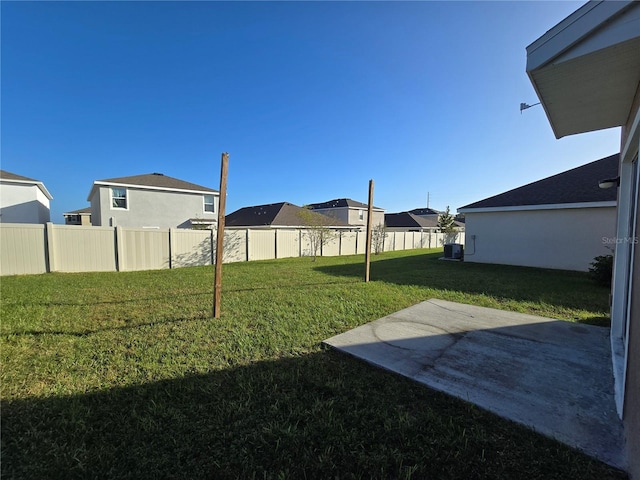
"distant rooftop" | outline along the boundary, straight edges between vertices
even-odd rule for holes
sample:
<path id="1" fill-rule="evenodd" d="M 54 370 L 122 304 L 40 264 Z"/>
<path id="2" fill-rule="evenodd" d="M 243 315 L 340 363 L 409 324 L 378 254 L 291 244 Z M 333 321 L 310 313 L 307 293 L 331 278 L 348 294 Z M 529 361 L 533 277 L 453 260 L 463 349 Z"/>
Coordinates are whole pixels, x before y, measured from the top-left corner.
<path id="1" fill-rule="evenodd" d="M 324 202 L 319 203 L 315 203 L 307 205 L 307 207 L 313 210 L 323 209 L 338 208 L 343 208 L 347 207 L 352 208 L 361 208 L 368 209 L 368 204 L 360 202 L 347 198 L 341 198 L 339 199 L 335 199 Z M 373 208 L 379 210 L 383 210 L 382 208 L 373 206 Z"/>
<path id="2" fill-rule="evenodd" d="M 409 213 L 420 216 L 435 215 L 439 215 L 443 212 L 429 208 L 415 208 L 417 209 L 410 210 Z"/>
<path id="3" fill-rule="evenodd" d="M 213 189 L 175 178 L 159 173 L 151 173 L 138 175 L 97 180 L 94 184 L 117 184 L 132 185 L 147 186 L 177 190 L 186 190 L 217 193 L 219 192 Z"/>
<path id="4" fill-rule="evenodd" d="M 91 214 L 91 207 L 87 207 L 85 208 L 84 208 L 67 212 L 63 213 L 63 215 L 76 215 L 87 214 Z"/>
<path id="5" fill-rule="evenodd" d="M 324 226 L 337 227 L 349 227 L 349 225 L 341 221 L 322 214 L 311 212 L 309 210 L 287 202 L 276 203 L 246 207 L 239 209 L 225 217 L 225 225 L 230 226 L 271 226 L 278 227 L 282 226 L 295 227 L 303 226 L 305 220 L 304 215 L 309 214 L 317 217 L 318 223 Z"/>
<path id="6" fill-rule="evenodd" d="M 437 218 L 428 218 L 422 217 L 410 212 L 403 212 L 399 213 L 385 214 L 385 226 L 392 228 L 437 228 Z"/>

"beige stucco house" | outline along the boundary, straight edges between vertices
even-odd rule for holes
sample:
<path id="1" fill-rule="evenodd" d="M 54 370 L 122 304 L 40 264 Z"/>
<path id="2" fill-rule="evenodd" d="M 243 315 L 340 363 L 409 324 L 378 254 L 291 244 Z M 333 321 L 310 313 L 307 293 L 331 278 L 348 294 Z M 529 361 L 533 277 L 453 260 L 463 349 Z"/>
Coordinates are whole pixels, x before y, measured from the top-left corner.
<path id="1" fill-rule="evenodd" d="M 638 155 L 640 144 L 640 1 L 590 1 L 560 22 L 527 47 L 527 72 L 544 109 L 556 138 L 621 126 L 619 177 L 613 184 L 617 192 L 617 218 L 611 313 L 611 341 L 616 405 L 625 429 L 628 469 L 631 478 L 640 480 L 640 249 L 638 243 L 640 217 L 638 210 L 640 194 L 640 169 L 638 165 Z"/>
<path id="2" fill-rule="evenodd" d="M 50 221 L 50 202 L 53 198 L 42 182 L 37 180 L 2 170 L 0 170 L 0 222 L 5 223 L 18 223 L 43 224 Z"/>
<path id="3" fill-rule="evenodd" d="M 368 216 L 368 205 L 348 198 L 341 198 L 319 203 L 308 204 L 306 207 L 314 211 L 334 218 L 354 227 L 366 228 Z M 372 206 L 372 227 L 380 224 L 384 224 L 384 209 Z"/>
<path id="4" fill-rule="evenodd" d="M 219 198 L 219 191 L 157 173 L 140 175 L 99 180 L 94 182 L 87 199 L 91 204 L 91 221 L 93 226 L 119 226 L 149 228 L 187 228 L 213 226 L 217 221 Z"/>
<path id="5" fill-rule="evenodd" d="M 70 225 L 91 226 L 91 207 L 84 208 L 63 213 L 65 221 L 65 225 Z"/>
<path id="6" fill-rule="evenodd" d="M 569 270 L 587 271 L 596 256 L 610 254 L 615 243 L 616 209 L 616 189 L 599 189 L 599 181 L 617 176 L 619 158 L 616 154 L 558 174 L 470 204 L 457 209 L 465 215 L 466 241 L 465 262 L 492 263 Z"/>

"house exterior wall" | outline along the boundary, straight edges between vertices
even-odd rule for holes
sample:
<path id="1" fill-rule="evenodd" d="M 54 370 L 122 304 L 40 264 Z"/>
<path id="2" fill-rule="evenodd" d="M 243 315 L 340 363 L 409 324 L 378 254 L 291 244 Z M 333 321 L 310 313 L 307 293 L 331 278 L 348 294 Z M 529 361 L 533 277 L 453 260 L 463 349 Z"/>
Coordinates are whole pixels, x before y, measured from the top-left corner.
<path id="1" fill-rule="evenodd" d="M 92 224 L 98 226 L 117 226 L 163 228 L 188 228 L 190 224 L 189 219 L 196 218 L 217 221 L 219 194 L 209 193 L 214 196 L 215 212 L 204 212 L 204 193 L 175 192 L 163 190 L 150 190 L 139 188 L 127 187 L 127 209 L 113 208 L 111 204 L 111 189 L 107 186 L 100 186 L 95 192 L 91 199 L 92 217 Z"/>
<path id="2" fill-rule="evenodd" d="M 7 223 L 20 223 L 43 224 L 50 221 L 50 201 L 36 185 L 17 184 L 6 182 L 0 182 L 0 222 Z"/>
<path id="3" fill-rule="evenodd" d="M 632 479 L 640 479 L 640 401 L 638 397 L 640 393 L 640 354 L 629 355 L 626 368 L 625 391 L 623 418 L 625 430 L 628 465 L 628 470 Z M 635 276 L 631 291 L 631 310 L 630 314 L 631 320 L 629 326 L 627 352 L 640 352 L 640 282 L 636 280 L 640 269 L 640 248 L 636 248 L 634 252 L 633 269 Z M 636 216 L 636 232 L 640 232 L 640 216 Z M 636 204 L 640 203 L 640 196 L 636 196 Z"/>
<path id="4" fill-rule="evenodd" d="M 493 263 L 570 270 L 587 271 L 595 256 L 613 253 L 607 247 L 615 247 L 616 215 L 616 207 L 600 207 L 598 208 L 581 208 L 490 212 L 466 212 L 465 237 L 466 235 L 465 261 L 483 263 Z"/>
<path id="5" fill-rule="evenodd" d="M 368 212 L 366 208 L 344 207 L 335 207 L 337 208 L 315 209 L 313 211 L 326 215 L 351 225 L 358 225 L 367 226 Z M 372 215 L 373 220 L 372 225 L 374 226 L 381 223 L 384 224 L 384 211 L 373 210 Z M 363 211 L 363 218 L 360 220 L 360 211 Z"/>
<path id="6" fill-rule="evenodd" d="M 614 272 L 614 306 L 618 303 L 620 298 L 625 299 L 628 294 L 630 301 L 630 310 L 627 334 L 625 377 L 624 382 L 623 420 L 625 431 L 628 465 L 628 471 L 632 479 L 640 479 L 640 322 L 640 244 L 634 244 L 632 263 L 632 277 L 625 283 L 623 288 L 616 289 L 616 276 Z M 632 110 L 626 124 L 622 129 L 621 142 L 621 161 L 625 167 L 634 159 L 637 159 L 640 148 L 640 84 L 636 91 Z M 635 197 L 630 200 L 635 206 L 636 215 L 635 222 L 635 242 L 640 234 L 640 189 L 637 189 Z M 624 322 L 619 318 L 615 318 L 619 310 L 612 310 L 612 345 L 614 349 L 614 369 L 619 358 L 615 358 L 615 336 L 620 332 L 616 332 L 614 326 Z M 623 219 L 619 216 L 618 225 L 618 232 L 622 232 L 622 225 Z M 618 193 L 623 196 L 622 187 Z M 621 178 L 621 185 L 626 182 Z M 624 172 L 621 168 L 621 176 Z"/>

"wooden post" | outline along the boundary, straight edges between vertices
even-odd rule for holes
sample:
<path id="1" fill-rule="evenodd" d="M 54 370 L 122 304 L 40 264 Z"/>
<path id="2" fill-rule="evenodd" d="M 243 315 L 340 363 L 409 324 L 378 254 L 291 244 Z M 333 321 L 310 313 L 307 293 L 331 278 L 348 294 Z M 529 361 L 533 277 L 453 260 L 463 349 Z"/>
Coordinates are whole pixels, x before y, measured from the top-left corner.
<path id="1" fill-rule="evenodd" d="M 228 153 L 222 153 L 221 164 L 220 185 L 216 246 L 216 253 L 214 283 L 213 318 L 220 318 L 221 291 L 222 281 L 222 267 L 223 259 L 224 237 L 226 196 L 228 165 Z"/>
<path id="2" fill-rule="evenodd" d="M 374 181 L 370 179 L 369 184 L 368 211 L 366 241 L 365 264 L 365 282 L 369 282 L 370 276 L 370 262 L 372 239 L 372 215 L 373 203 Z"/>

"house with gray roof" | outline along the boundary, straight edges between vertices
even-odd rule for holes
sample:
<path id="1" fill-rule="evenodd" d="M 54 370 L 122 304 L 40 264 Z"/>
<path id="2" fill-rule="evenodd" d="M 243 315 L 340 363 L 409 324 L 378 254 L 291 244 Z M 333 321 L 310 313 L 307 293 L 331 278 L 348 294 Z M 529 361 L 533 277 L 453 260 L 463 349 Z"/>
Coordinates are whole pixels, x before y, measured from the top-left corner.
<path id="1" fill-rule="evenodd" d="M 91 207 L 87 207 L 85 208 L 79 209 L 68 212 L 62 213 L 65 220 L 65 225 L 70 225 L 91 226 Z"/>
<path id="2" fill-rule="evenodd" d="M 608 254 L 615 243 L 616 219 L 616 189 L 599 189 L 599 181 L 618 177 L 619 154 L 616 154 L 473 203 L 457 209 L 465 215 L 466 244 L 465 261 L 516 265 L 558 269 L 587 271 L 595 256 Z"/>
<path id="3" fill-rule="evenodd" d="M 401 212 L 399 213 L 393 213 L 385 214 L 385 226 L 388 231 L 436 231 L 437 227 L 437 216 L 424 217 L 410 212 Z"/>
<path id="4" fill-rule="evenodd" d="M 425 209 L 415 209 L 411 211 L 397 213 L 385 214 L 385 226 L 388 231 L 415 231 L 436 232 L 438 229 L 438 220 L 439 214 L 435 215 L 431 214 L 423 215 L 419 215 L 412 212 L 423 210 Z M 464 224 L 456 221 L 454 223 L 458 230 L 464 229 Z"/>
<path id="5" fill-rule="evenodd" d="M 355 227 L 365 228 L 367 224 L 368 214 L 368 205 L 348 198 L 341 198 L 319 203 L 313 203 L 306 206 L 308 208 L 316 212 L 333 217 L 345 223 Z M 372 206 L 372 227 L 384 223 L 384 208 Z"/>
<path id="6" fill-rule="evenodd" d="M 304 228 L 317 225 L 335 229 L 347 230 L 350 229 L 350 225 L 338 219 L 312 211 L 310 209 L 297 206 L 288 202 L 277 203 L 245 207 L 237 210 L 225 217 L 225 227 L 232 228 L 236 227 L 249 228 L 268 228 L 272 229 L 279 228 Z"/>
<path id="7" fill-rule="evenodd" d="M 19 223 L 42 224 L 46 223 L 50 221 L 50 202 L 53 198 L 45 186 L 43 182 L 27 177 L 13 173 L 4 170 L 0 170 L 0 222 L 5 223 Z"/>
<path id="8" fill-rule="evenodd" d="M 112 178 L 94 181 L 87 199 L 91 204 L 91 221 L 94 226 L 119 226 L 149 228 L 192 228 L 196 225 L 200 226 L 211 227 L 217 223 L 219 192 L 213 189 L 168 176 L 161 173 L 152 173 L 125 177 Z"/>

